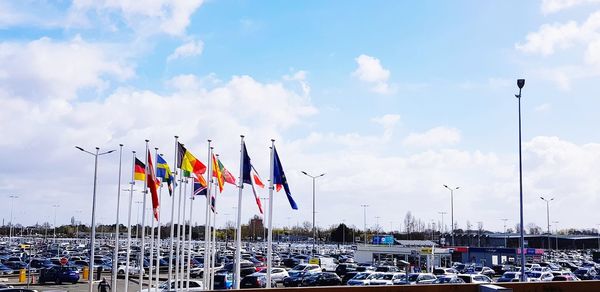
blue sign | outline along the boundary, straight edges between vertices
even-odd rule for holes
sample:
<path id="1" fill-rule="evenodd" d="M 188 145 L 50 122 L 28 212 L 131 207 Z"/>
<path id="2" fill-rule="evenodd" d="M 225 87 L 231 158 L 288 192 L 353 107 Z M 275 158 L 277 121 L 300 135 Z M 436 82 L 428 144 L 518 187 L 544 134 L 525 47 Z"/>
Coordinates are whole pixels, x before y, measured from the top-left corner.
<path id="1" fill-rule="evenodd" d="M 372 239 L 372 244 L 377 245 L 393 245 L 394 243 L 394 237 L 391 235 L 385 235 L 383 236 L 373 236 Z"/>

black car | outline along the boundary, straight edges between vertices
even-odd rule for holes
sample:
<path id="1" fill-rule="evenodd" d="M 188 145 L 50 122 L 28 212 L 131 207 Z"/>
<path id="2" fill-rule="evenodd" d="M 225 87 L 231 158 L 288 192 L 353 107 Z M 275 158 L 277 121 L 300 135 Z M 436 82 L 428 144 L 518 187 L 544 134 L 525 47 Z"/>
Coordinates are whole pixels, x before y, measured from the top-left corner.
<path id="1" fill-rule="evenodd" d="M 256 268 L 252 262 L 241 262 L 240 265 L 240 273 L 241 277 L 245 277 L 246 276 L 254 273 L 257 271 Z M 228 263 L 230 264 L 226 264 L 223 268 L 218 271 L 220 272 L 229 272 L 233 273 L 235 268 L 235 267 L 234 263 Z"/>
<path id="2" fill-rule="evenodd" d="M 303 271 L 297 271 L 293 272 L 288 272 L 289 276 L 284 278 L 283 281 L 283 285 L 286 287 L 298 287 L 302 284 L 302 280 L 306 277 L 310 275 L 310 273 Z"/>
<path id="3" fill-rule="evenodd" d="M 336 273 L 328 272 L 317 272 L 319 273 L 314 273 L 309 276 L 304 278 L 301 285 L 305 287 L 314 286 L 338 286 L 342 284 L 340 277 Z"/>
<path id="4" fill-rule="evenodd" d="M 578 278 L 582 280 L 593 280 L 597 274 L 593 268 L 580 268 L 575 271 L 574 272 L 574 273 L 577 277 Z"/>
<path id="5" fill-rule="evenodd" d="M 341 263 L 336 267 L 335 272 L 338 276 L 342 277 L 343 276 L 348 272 L 352 272 L 356 271 L 357 265 L 352 263 Z"/>
<path id="6" fill-rule="evenodd" d="M 54 265 L 53 264 L 50 260 L 46 259 L 35 258 L 30 260 L 30 267 L 38 269 L 47 268 L 48 268 Z"/>
<path id="7" fill-rule="evenodd" d="M 52 282 L 60 285 L 62 282 L 67 282 L 75 284 L 79 281 L 80 277 L 77 267 L 73 266 L 52 266 L 52 267 L 41 270 L 38 280 L 41 285 L 47 282 Z"/>
<path id="8" fill-rule="evenodd" d="M 266 275 L 258 274 L 254 274 L 246 276 L 240 281 L 240 288 L 266 288 L 267 280 Z M 272 280 L 271 287 L 276 287 L 276 283 Z"/>

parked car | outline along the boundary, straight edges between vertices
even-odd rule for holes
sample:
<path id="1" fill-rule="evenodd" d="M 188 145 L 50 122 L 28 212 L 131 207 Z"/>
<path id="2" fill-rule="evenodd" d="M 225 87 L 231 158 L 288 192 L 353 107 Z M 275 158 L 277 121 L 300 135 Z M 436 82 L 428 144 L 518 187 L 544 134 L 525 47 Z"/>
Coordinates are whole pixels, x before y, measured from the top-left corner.
<path id="1" fill-rule="evenodd" d="M 341 285 L 341 279 L 336 273 L 330 272 L 317 272 L 319 273 L 314 273 L 309 276 L 304 278 L 301 285 L 306 287 L 313 286 L 337 286 Z"/>
<path id="2" fill-rule="evenodd" d="M 417 284 L 431 284 L 437 279 L 435 275 L 428 273 L 412 273 L 408 275 L 408 281 L 405 281 L 405 283 L 408 283 L 412 285 Z M 402 283 L 403 282 L 399 282 L 398 284 Z"/>
<path id="3" fill-rule="evenodd" d="M 400 279 L 405 279 L 406 275 L 402 273 L 384 273 L 382 276 L 375 279 L 370 282 L 369 285 L 392 285 L 395 283 L 392 281 Z"/>
<path id="4" fill-rule="evenodd" d="M 244 277 L 240 282 L 240 288 L 266 288 L 267 284 L 267 279 L 265 275 L 259 273 L 255 273 Z M 275 287 L 276 283 L 272 281 L 271 286 Z"/>
<path id="5" fill-rule="evenodd" d="M 448 268 L 436 267 L 438 268 L 434 268 L 432 273 L 437 276 L 448 275 L 458 274 L 458 271 L 452 268 Z"/>
<path id="6" fill-rule="evenodd" d="M 5 265 L 0 263 L 0 275 L 9 275 L 14 273 L 14 270 L 10 268 Z"/>
<path id="7" fill-rule="evenodd" d="M 363 272 L 358 272 L 352 279 L 348 280 L 346 284 L 349 286 L 361 286 L 368 285 L 372 279 L 376 278 L 378 274 L 379 275 L 381 275 L 384 273 Z"/>
<path id="8" fill-rule="evenodd" d="M 569 275 L 557 275 L 559 276 L 554 276 L 551 281 L 579 281 L 579 279 L 577 277 Z"/>
<path id="9" fill-rule="evenodd" d="M 501 277 L 497 279 L 497 282 L 519 282 L 520 277 L 521 273 L 519 272 L 505 272 Z"/>
<path id="10" fill-rule="evenodd" d="M 171 292 L 184 291 L 182 290 L 189 291 L 204 291 L 203 286 L 201 281 L 193 280 L 189 280 L 189 289 L 187 286 L 187 281 L 177 281 L 173 280 L 171 281 L 166 281 L 160 284 L 158 288 L 159 288 L 159 292 Z M 155 288 L 148 288 L 140 290 L 142 292 L 154 292 Z"/>
<path id="11" fill-rule="evenodd" d="M 41 285 L 47 282 L 51 282 L 55 283 L 59 285 L 64 282 L 67 282 L 75 284 L 79 282 L 80 276 L 79 272 L 76 267 L 72 266 L 51 266 L 53 267 L 42 269 L 40 270 L 40 274 L 38 280 Z"/>
<path id="12" fill-rule="evenodd" d="M 274 281 L 278 283 L 282 282 L 284 278 L 289 276 L 288 272 L 285 269 L 281 268 L 272 268 L 271 271 L 271 277 Z M 265 274 L 266 276 L 267 270 L 268 269 L 264 269 L 256 273 L 258 273 Z"/>
<path id="13" fill-rule="evenodd" d="M 311 274 L 310 272 L 306 271 L 290 271 L 292 270 L 288 271 L 289 276 L 284 278 L 283 281 L 283 285 L 286 287 L 299 287 L 301 284 L 303 279 Z"/>
<path id="14" fill-rule="evenodd" d="M 534 271 L 530 272 L 527 272 L 527 281 L 530 282 L 537 282 L 552 281 L 553 277 L 552 273 L 548 272 L 541 272 Z"/>
<path id="15" fill-rule="evenodd" d="M 454 275 L 443 275 L 438 277 L 433 283 L 436 284 L 456 284 L 465 283 L 463 279 L 458 277 L 456 274 L 452 274 Z"/>
<path id="16" fill-rule="evenodd" d="M 342 285 L 346 285 L 348 281 L 356 276 L 359 272 L 355 271 L 351 272 L 347 272 L 344 276 L 341 277 L 342 281 Z"/>
<path id="17" fill-rule="evenodd" d="M 219 273 L 215 274 L 214 278 L 213 289 L 217 290 L 228 289 L 232 289 L 233 287 L 233 273 L 226 272 L 224 273 Z"/>
<path id="18" fill-rule="evenodd" d="M 353 263 L 340 263 L 335 269 L 335 273 L 339 276 L 341 277 L 345 275 L 347 272 L 351 272 L 356 271 L 357 265 Z"/>
<path id="19" fill-rule="evenodd" d="M 49 268 L 53 266 L 52 262 L 50 260 L 46 259 L 39 258 L 35 258 L 30 260 L 30 267 L 38 269 L 47 268 Z"/>
<path id="20" fill-rule="evenodd" d="M 399 270 L 396 266 L 392 266 L 382 265 L 384 266 L 380 266 L 376 267 L 375 271 L 378 272 L 399 272 Z"/>
<path id="21" fill-rule="evenodd" d="M 491 283 L 493 282 L 492 279 L 484 275 L 478 274 L 460 274 L 457 276 L 467 283 Z"/>
<path id="22" fill-rule="evenodd" d="M 580 268 L 576 270 L 575 269 L 574 273 L 576 277 L 582 280 L 592 280 L 597 274 L 594 268 Z"/>

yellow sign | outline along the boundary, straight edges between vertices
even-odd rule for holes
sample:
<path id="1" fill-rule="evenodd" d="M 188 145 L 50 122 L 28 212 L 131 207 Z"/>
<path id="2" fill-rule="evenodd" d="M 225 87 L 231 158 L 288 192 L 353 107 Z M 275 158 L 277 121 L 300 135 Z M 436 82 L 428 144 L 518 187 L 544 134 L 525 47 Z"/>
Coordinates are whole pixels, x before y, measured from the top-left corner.
<path id="1" fill-rule="evenodd" d="M 428 254 L 432 254 L 433 252 L 433 248 L 429 247 L 423 247 L 425 248 L 421 248 L 421 253 Z"/>
<path id="2" fill-rule="evenodd" d="M 315 264 L 319 265 L 320 263 L 319 258 L 312 258 L 309 260 L 309 264 Z"/>

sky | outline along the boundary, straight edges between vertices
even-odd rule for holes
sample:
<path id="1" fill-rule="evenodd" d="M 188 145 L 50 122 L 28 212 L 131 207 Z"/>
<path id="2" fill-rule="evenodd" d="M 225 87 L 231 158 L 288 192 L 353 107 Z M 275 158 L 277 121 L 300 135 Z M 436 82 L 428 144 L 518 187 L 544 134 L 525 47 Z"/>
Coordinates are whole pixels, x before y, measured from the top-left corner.
<path id="1" fill-rule="evenodd" d="M 403 220 L 407 211 L 426 222 L 450 221 L 450 194 L 443 184 L 459 188 L 454 194 L 454 218 L 460 228 L 482 221 L 485 229 L 502 231 L 505 217 L 511 227 L 519 221 L 518 121 L 517 78 L 526 78 L 521 98 L 525 224 L 533 223 L 546 228 L 546 205 L 539 197 L 555 198 L 549 205 L 552 228 L 596 228 L 600 222 L 595 216 L 600 202 L 600 132 L 594 129 L 600 122 L 600 88 L 600 0 L 493 1 L 249 1 L 201 0 L 179 1 L 82 0 L 28 1 L 0 1 L 0 112 L 0 215 L 7 224 L 12 210 L 14 222 L 68 224 L 72 216 L 88 225 L 91 221 L 93 157 L 77 150 L 76 145 L 86 149 L 117 150 L 123 144 L 121 186 L 118 185 L 119 151 L 99 157 L 96 221 L 114 224 L 119 190 L 127 188 L 131 179 L 132 150 L 143 154 L 146 140 L 174 166 L 174 135 L 200 159 L 207 160 L 208 138 L 230 172 L 238 176 L 240 135 L 244 135 L 251 161 L 264 180 L 268 180 L 270 139 L 274 140 L 299 210 L 292 210 L 283 192 L 274 193 L 273 225 L 281 228 L 312 220 L 312 181 L 300 172 L 326 175 L 316 180 L 316 225 L 326 227 L 343 222 L 362 228 L 364 223 L 362 204 L 366 204 L 366 226 L 404 231 Z M 217 198 L 217 226 L 235 218 L 238 191 L 230 184 Z M 243 191 L 242 218 L 244 222 L 259 212 L 248 186 Z M 170 220 L 171 200 L 163 189 L 161 208 L 164 222 Z M 194 222 L 204 224 L 204 202 L 194 204 Z M 120 222 L 126 218 L 129 192 L 121 192 Z M 136 183 L 132 201 L 142 201 L 142 184 Z M 133 203 L 133 222 L 140 218 Z M 261 197 L 267 197 L 267 190 L 259 190 Z"/>

